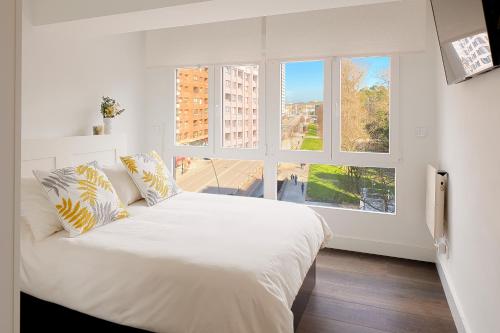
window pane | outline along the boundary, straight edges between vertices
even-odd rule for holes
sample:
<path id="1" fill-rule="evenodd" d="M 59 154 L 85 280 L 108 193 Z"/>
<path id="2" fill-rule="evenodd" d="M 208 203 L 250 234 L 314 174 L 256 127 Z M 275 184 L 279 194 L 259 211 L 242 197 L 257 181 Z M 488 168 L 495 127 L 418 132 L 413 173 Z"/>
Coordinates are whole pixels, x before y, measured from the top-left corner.
<path id="1" fill-rule="evenodd" d="M 258 134 L 259 130 L 258 125 L 258 71 L 259 67 L 256 65 L 249 65 L 245 66 L 223 66 L 222 82 L 223 120 L 222 126 L 223 136 L 223 148 L 257 148 L 258 144 Z"/>
<path id="2" fill-rule="evenodd" d="M 281 64 L 281 150 L 302 150 L 323 151 L 323 110 L 324 88 L 324 61 L 304 61 L 302 62 L 287 62 Z"/>
<path id="3" fill-rule="evenodd" d="M 208 67 L 201 67 L 197 68 L 178 68 L 176 71 L 176 145 L 193 146 L 204 146 L 208 145 Z"/>
<path id="4" fill-rule="evenodd" d="M 341 150 L 351 152 L 389 153 L 389 143 L 390 67 L 390 57 L 371 57 L 369 58 L 342 58 L 341 64 Z"/>
<path id="5" fill-rule="evenodd" d="M 257 197 L 263 197 L 263 162 L 250 160 L 234 160 L 195 158 L 190 157 L 176 157 L 175 161 L 176 163 L 175 176 L 178 186 L 184 190 L 190 192 L 198 192 L 220 194 L 244 196 Z"/>
<path id="6" fill-rule="evenodd" d="M 390 213 L 395 213 L 395 168 L 380 168 L 326 165 L 322 164 L 309 164 L 279 163 L 278 168 L 278 182 L 277 186 L 278 200 L 296 202 L 324 206 L 345 208 Z"/>

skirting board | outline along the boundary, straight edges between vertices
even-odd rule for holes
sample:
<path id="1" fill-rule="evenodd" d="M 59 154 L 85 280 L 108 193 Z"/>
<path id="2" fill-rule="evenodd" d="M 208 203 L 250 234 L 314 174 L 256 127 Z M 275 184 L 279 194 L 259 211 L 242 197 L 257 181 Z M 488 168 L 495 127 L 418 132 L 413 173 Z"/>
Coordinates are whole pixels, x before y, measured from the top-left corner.
<path id="1" fill-rule="evenodd" d="M 459 333 L 464 333 L 471 332 L 466 323 L 465 318 L 459 302 L 452 281 L 448 278 L 449 276 L 446 271 L 439 258 L 436 258 L 436 265 L 441 282 L 449 305 L 456 328 Z"/>
<path id="2" fill-rule="evenodd" d="M 375 240 L 356 238 L 339 235 L 335 235 L 332 240 L 328 241 L 327 247 L 337 249 L 366 253 L 388 256 L 430 262 L 435 262 L 435 252 L 434 248 L 427 248 L 408 245 L 397 243 L 392 243 Z"/>

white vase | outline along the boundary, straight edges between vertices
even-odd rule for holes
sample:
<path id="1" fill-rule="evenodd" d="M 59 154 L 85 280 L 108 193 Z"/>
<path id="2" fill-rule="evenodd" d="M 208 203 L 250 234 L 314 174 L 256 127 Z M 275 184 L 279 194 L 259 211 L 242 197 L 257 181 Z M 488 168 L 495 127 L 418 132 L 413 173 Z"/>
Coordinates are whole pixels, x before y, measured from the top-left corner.
<path id="1" fill-rule="evenodd" d="M 104 128 L 104 134 L 111 134 L 112 130 L 112 122 L 113 118 L 103 118 Z"/>

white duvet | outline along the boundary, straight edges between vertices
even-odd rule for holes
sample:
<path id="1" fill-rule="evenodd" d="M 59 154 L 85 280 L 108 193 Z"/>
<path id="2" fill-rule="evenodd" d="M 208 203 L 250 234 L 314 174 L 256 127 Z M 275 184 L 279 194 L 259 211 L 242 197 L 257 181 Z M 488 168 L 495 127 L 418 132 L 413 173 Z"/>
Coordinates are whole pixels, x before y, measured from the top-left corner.
<path id="1" fill-rule="evenodd" d="M 129 207 L 130 218 L 106 225 L 75 238 L 68 238 L 67 233 L 62 231 L 42 241 L 34 242 L 28 229 L 22 233 L 21 252 L 21 289 L 36 297 L 113 322 L 153 331 L 173 333 L 181 332 L 240 333 L 254 332 L 273 333 L 293 333 L 293 316 L 290 308 L 309 268 L 322 245 L 332 235 L 324 220 L 306 206 L 271 200 L 192 193 L 182 193 L 154 207 L 146 207 L 143 202 Z"/>

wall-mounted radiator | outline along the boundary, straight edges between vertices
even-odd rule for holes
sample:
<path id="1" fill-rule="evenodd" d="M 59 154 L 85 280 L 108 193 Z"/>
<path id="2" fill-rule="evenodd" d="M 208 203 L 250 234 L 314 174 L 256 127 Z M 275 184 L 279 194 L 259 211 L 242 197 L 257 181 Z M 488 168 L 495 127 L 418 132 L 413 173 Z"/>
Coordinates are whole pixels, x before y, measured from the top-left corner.
<path id="1" fill-rule="evenodd" d="M 440 245 L 444 245 L 446 251 L 446 243 L 444 231 L 444 213 L 445 197 L 447 185 L 447 173 L 439 170 L 429 164 L 427 167 L 427 183 L 426 206 L 426 222 L 434 241 L 436 247 L 440 248 Z"/>

